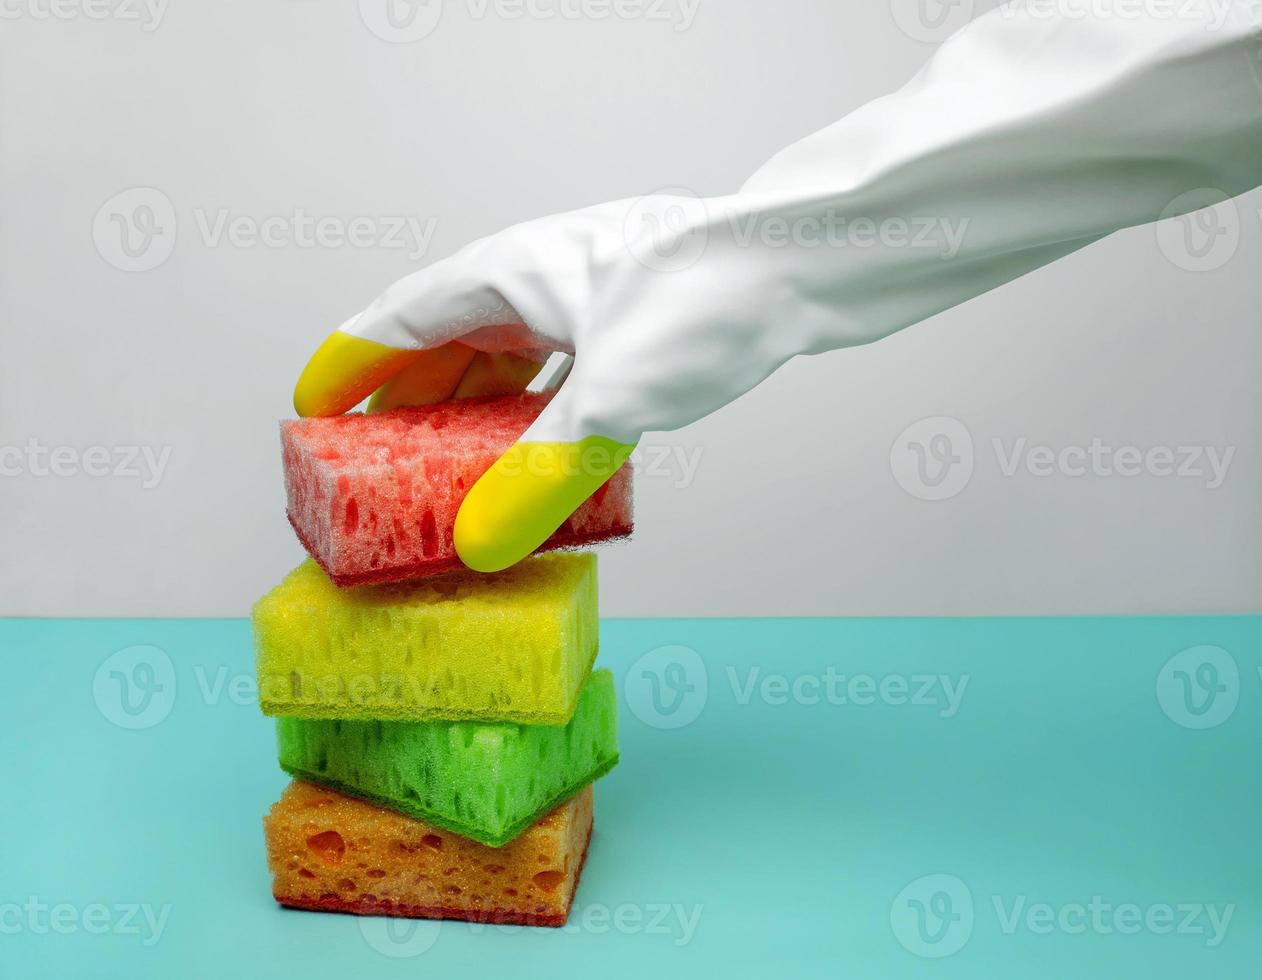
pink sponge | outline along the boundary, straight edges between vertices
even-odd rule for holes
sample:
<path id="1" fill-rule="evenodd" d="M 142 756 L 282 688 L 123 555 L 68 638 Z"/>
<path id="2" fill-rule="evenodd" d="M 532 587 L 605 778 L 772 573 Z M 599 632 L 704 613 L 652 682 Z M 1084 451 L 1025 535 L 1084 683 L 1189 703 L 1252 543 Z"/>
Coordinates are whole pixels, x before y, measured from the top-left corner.
<path id="1" fill-rule="evenodd" d="M 465 399 L 368 415 L 360 414 L 282 422 L 281 429 L 289 520 L 309 553 L 338 586 L 396 581 L 435 574 L 461 566 L 453 544 L 453 526 L 461 501 L 475 482 L 525 431 L 551 398 L 550 393 L 530 393 L 496 398 Z M 581 546 L 628 535 L 632 531 L 631 467 L 624 466 L 575 512 L 539 550 Z"/>

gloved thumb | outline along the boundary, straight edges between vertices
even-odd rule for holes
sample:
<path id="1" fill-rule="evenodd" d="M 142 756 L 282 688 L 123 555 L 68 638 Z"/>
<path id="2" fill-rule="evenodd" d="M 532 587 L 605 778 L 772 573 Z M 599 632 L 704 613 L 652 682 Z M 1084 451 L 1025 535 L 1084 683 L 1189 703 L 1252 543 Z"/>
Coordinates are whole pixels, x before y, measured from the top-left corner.
<path id="1" fill-rule="evenodd" d="M 538 548 L 625 463 L 635 447 L 595 433 L 583 433 L 567 423 L 573 412 L 574 389 L 565 384 L 521 439 L 510 447 L 467 493 L 456 518 L 453 543 L 460 558 L 470 568 L 483 572 L 499 571 L 520 561 Z"/>

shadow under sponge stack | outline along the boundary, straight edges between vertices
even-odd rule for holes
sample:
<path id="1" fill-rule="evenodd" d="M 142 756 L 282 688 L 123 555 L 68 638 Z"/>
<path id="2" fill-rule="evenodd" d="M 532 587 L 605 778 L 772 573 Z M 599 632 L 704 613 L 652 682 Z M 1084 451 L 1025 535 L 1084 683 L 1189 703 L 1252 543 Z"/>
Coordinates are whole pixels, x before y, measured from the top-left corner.
<path id="1" fill-rule="evenodd" d="M 317 512 L 342 543 L 298 567 L 254 606 L 253 627 L 262 710 L 277 717 L 279 765 L 295 779 L 263 821 L 274 896 L 282 905 L 313 910 L 560 926 L 568 915 L 587 851 L 593 820 L 592 783 L 618 763 L 615 689 L 608 671 L 592 671 L 598 640 L 596 557 L 567 551 L 531 557 L 499 574 L 449 569 L 450 526 L 463 495 L 546 403 L 546 396 L 524 395 L 282 424 L 290 517 L 305 544 L 330 540 L 325 532 L 302 533 Z M 624 467 L 588 511 L 616 515 L 597 530 L 588 513 L 583 532 L 544 549 L 622 536 L 630 531 L 630 473 Z M 383 576 L 379 550 L 357 546 L 362 522 L 387 523 L 396 541 L 416 539 L 426 561 L 413 554 Z M 332 562 L 341 572 L 336 580 L 325 573 Z M 307 515 L 295 520 L 296 499 Z M 403 567 L 413 578 L 395 581 Z"/>

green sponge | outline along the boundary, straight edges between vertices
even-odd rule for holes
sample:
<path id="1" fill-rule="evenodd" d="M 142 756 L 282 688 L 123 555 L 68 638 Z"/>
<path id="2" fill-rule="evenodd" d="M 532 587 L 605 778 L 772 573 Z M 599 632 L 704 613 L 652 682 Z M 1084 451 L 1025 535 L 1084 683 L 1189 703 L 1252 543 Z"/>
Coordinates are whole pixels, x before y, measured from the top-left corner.
<path id="1" fill-rule="evenodd" d="M 496 848 L 503 845 L 559 804 L 608 771 L 617 763 L 616 698 L 612 675 L 605 670 L 593 672 L 581 691 L 574 716 L 566 726 L 526 726 L 508 723 L 318 720 L 284 717 L 278 719 L 279 760 L 282 768 L 292 776 L 354 795 Z"/>
<path id="2" fill-rule="evenodd" d="M 306 561 L 254 606 L 253 620 L 260 702 L 264 714 L 349 719 L 512 721 L 540 725 L 564 725 L 573 713 L 578 693 L 596 655 L 598 638 L 596 558 L 591 554 L 562 553 L 531 558 L 494 575 L 465 571 L 409 583 L 337 588 L 314 562 Z"/>

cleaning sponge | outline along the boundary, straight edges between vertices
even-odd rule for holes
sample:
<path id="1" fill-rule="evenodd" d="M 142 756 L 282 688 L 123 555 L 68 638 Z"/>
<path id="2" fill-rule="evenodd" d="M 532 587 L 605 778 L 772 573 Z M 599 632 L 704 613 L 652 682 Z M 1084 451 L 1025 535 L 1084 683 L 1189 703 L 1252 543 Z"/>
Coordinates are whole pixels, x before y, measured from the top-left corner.
<path id="1" fill-rule="evenodd" d="M 525 431 L 551 398 L 551 393 L 532 393 L 496 398 L 474 398 L 366 415 L 358 414 L 282 422 L 281 429 L 289 519 L 306 549 L 338 585 L 399 581 L 462 567 L 453 545 L 453 528 L 459 506 L 474 483 Z M 629 534 L 632 528 L 630 467 L 624 465 L 547 540 L 541 550 L 580 546 Z"/>
<path id="2" fill-rule="evenodd" d="M 412 818 L 297 780 L 289 785 L 264 821 L 269 866 L 273 876 L 273 895 L 282 905 L 313 910 L 560 927 L 566 920 L 584 863 L 593 820 L 593 799 L 590 787 L 548 814 L 503 848 L 494 850 Z"/>
<path id="3" fill-rule="evenodd" d="M 609 671 L 597 671 L 586 681 L 573 719 L 565 727 L 463 722 L 401 723 L 374 721 L 316 721 L 285 717 L 278 719 L 279 763 L 290 775 L 360 797 L 494 847 L 502 846 L 540 817 L 617 764 L 616 695 Z"/>
<path id="4" fill-rule="evenodd" d="M 580 688 L 596 654 L 598 638 L 596 562 L 594 554 L 568 553 L 530 558 L 503 572 L 488 574 L 465 571 L 413 583 L 338 589 L 310 560 L 299 567 L 254 606 L 253 623 L 261 707 L 265 714 L 325 718 L 510 720 L 532 724 L 561 725 L 570 720 Z"/>

